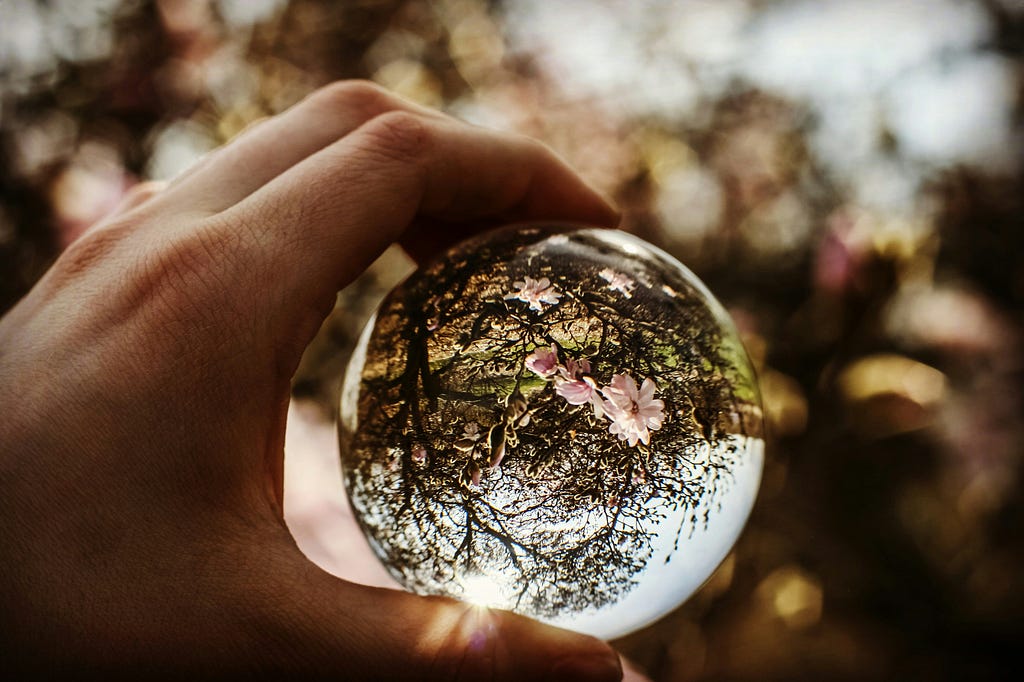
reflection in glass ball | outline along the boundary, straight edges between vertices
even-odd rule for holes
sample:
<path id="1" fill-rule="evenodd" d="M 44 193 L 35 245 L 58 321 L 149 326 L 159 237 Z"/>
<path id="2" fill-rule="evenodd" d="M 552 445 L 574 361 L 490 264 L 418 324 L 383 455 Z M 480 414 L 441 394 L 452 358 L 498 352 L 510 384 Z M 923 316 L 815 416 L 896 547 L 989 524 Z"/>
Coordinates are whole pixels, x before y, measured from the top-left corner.
<path id="1" fill-rule="evenodd" d="M 365 329 L 348 371 L 341 401 L 342 464 L 351 504 L 375 552 L 399 582 L 417 593 L 446 595 L 509 610 L 608 639 L 632 631 L 671 611 L 695 591 L 727 554 L 750 512 L 760 479 L 763 457 L 762 418 L 756 379 L 726 312 L 694 275 L 668 255 L 624 232 L 559 226 L 517 226 L 465 241 L 391 291 Z"/>

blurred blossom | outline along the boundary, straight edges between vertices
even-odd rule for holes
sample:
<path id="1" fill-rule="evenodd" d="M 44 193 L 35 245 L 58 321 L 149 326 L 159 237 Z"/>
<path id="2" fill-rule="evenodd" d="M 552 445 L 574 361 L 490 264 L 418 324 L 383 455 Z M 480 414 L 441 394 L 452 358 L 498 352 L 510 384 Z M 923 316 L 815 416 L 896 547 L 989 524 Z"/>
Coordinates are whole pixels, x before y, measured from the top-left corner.
<path id="1" fill-rule="evenodd" d="M 724 84 L 745 83 L 783 95 L 807 108 L 815 116 L 809 138 L 816 161 L 857 191 L 858 201 L 890 207 L 912 199 L 928 169 L 878 161 L 892 142 L 899 157 L 933 166 L 972 162 L 985 169 L 1005 171 L 1018 162 L 1021 140 L 1012 119 L 1021 71 L 1008 60 L 974 52 L 989 38 L 994 27 L 981 3 L 952 0 L 878 0 L 818 2 L 807 0 L 763 5 L 755 12 L 749 2 L 723 2 L 647 0 L 633 3 L 553 3 L 525 0 L 508 6 L 510 31 L 517 48 L 535 54 L 570 98 L 599 99 L 606 110 L 635 118 L 654 116 L 700 122 L 705 110 L 703 99 L 725 93 Z M 735 148 L 752 150 L 736 160 L 741 164 L 758 163 L 758 140 L 735 130 L 730 138 Z M 741 177 L 758 178 L 753 168 Z"/>
<path id="2" fill-rule="evenodd" d="M 428 46 L 426 41 L 423 37 L 412 31 L 400 29 L 383 32 L 364 54 L 363 59 L 371 72 L 375 72 L 390 63 L 401 60 L 420 60 L 425 53 Z"/>
<path id="3" fill-rule="evenodd" d="M 451 29 L 449 39 L 449 50 L 459 72 L 472 86 L 484 83 L 492 77 L 500 66 L 505 52 L 503 36 L 499 28 L 481 5 L 475 5 L 474 10 L 462 15 Z"/>
<path id="4" fill-rule="evenodd" d="M 823 606 L 823 590 L 819 581 L 802 569 L 794 565 L 787 565 L 772 572 L 757 586 L 756 595 L 761 604 L 777 616 L 790 628 L 801 629 L 815 625 L 821 619 Z"/>
<path id="5" fill-rule="evenodd" d="M 718 228 L 724 209 L 724 195 L 716 176 L 699 165 L 678 167 L 660 175 L 656 208 L 669 240 L 687 243 L 699 242 Z"/>
<path id="6" fill-rule="evenodd" d="M 219 49 L 205 62 L 202 74 L 204 90 L 208 92 L 215 103 L 222 110 L 249 105 L 257 98 L 260 82 L 260 75 L 257 69 L 245 59 L 245 55 L 235 46 L 227 46 Z"/>
<path id="7" fill-rule="evenodd" d="M 1015 160 L 1011 116 L 1015 94 L 1014 79 L 1019 77 L 1007 61 L 973 52 L 991 36 L 992 24 L 981 3 L 952 0 L 871 0 L 823 3 L 803 0 L 775 5 L 749 27 L 749 54 L 740 71 L 761 86 L 806 103 L 818 117 L 811 137 L 817 160 L 843 179 L 857 183 L 864 170 L 860 166 L 892 144 L 900 156 L 933 164 L 973 163 L 1005 170 Z M 925 168 L 905 167 L 893 176 L 896 185 L 921 182 Z M 875 201 L 874 192 L 859 194 L 862 201 Z"/>
<path id="8" fill-rule="evenodd" d="M 113 47 L 113 30 L 112 21 L 116 12 L 122 4 L 121 0 L 59 0 L 50 4 L 49 10 L 54 13 L 49 17 L 48 22 L 51 27 L 50 43 L 57 55 L 64 59 L 75 61 L 90 61 L 102 58 L 109 54 Z"/>
<path id="9" fill-rule="evenodd" d="M 830 215 L 827 222 L 828 228 L 820 241 L 816 255 L 814 274 L 814 280 L 817 287 L 831 293 L 841 293 L 857 285 L 869 248 L 867 231 L 857 229 L 858 213 L 853 207 L 841 207 Z"/>
<path id="10" fill-rule="evenodd" d="M 435 75 L 420 62 L 412 59 L 398 59 L 384 65 L 373 74 L 372 78 L 383 86 L 402 96 L 427 106 L 437 108 L 442 106 L 441 85 Z"/>
<path id="11" fill-rule="evenodd" d="M 671 176 L 681 170 L 692 169 L 700 164 L 697 154 L 683 139 L 653 128 L 649 127 L 640 129 L 634 136 L 644 163 L 653 180 L 659 183 L 664 183 Z"/>
<path id="12" fill-rule="evenodd" d="M 682 140 L 655 130 L 642 130 L 635 137 L 641 159 L 653 180 L 656 193 L 654 205 L 667 239 L 671 242 L 684 244 L 692 249 L 718 228 L 724 209 L 724 193 L 716 175 L 701 164 L 695 151 Z"/>
<path id="13" fill-rule="evenodd" d="M 873 145 L 862 158 L 851 159 L 853 167 L 844 173 L 844 185 L 848 188 L 850 200 L 867 210 L 879 212 L 905 213 L 909 210 L 917 210 L 917 199 L 924 177 L 921 170 L 900 157 L 880 153 Z M 819 148 L 819 153 L 824 153 L 831 158 L 836 158 L 830 152 Z M 833 138 L 833 144 L 841 144 L 838 139 Z"/>
<path id="14" fill-rule="evenodd" d="M 1021 65 L 1009 59 L 987 55 L 972 55 L 956 59 L 931 62 L 910 74 L 887 92 L 887 121 L 900 146 L 900 151 L 908 157 L 934 166 L 945 166 L 959 163 L 975 165 L 985 172 L 1002 173 L 1013 171 L 1020 162 L 1024 139 L 1014 128 L 1015 107 L 1018 100 Z"/>
<path id="15" fill-rule="evenodd" d="M 934 421 L 937 408 L 947 396 L 948 383 L 943 373 L 934 368 L 901 355 L 881 353 L 862 358 L 846 366 L 838 375 L 837 384 L 841 394 L 852 408 L 851 414 L 861 432 L 868 437 L 876 438 L 920 429 Z"/>
<path id="16" fill-rule="evenodd" d="M 741 224 L 740 229 L 744 238 L 751 246 L 753 250 L 763 257 L 776 258 L 799 251 L 805 246 L 814 226 L 814 222 L 809 209 L 796 192 L 785 192 L 773 199 L 759 204 Z"/>
<path id="17" fill-rule="evenodd" d="M 531 118 L 523 120 L 523 126 L 520 131 L 547 140 L 557 152 L 569 160 L 586 180 L 596 188 L 610 195 L 619 189 L 624 178 L 637 169 L 636 150 L 632 141 L 623 137 L 623 132 L 600 111 L 584 103 L 567 104 L 554 111 L 547 111 L 544 100 L 540 98 L 531 114 Z"/>
<path id="18" fill-rule="evenodd" d="M 797 0 L 771 6 L 750 24 L 747 35 L 748 52 L 744 67 L 749 77 L 774 91 L 797 97 L 821 101 L 838 98 L 851 99 L 876 93 L 890 86 L 894 80 L 939 54 L 971 49 L 982 43 L 991 31 L 990 21 L 981 4 L 951 0 L 858 0 L 854 2 Z"/>
<path id="19" fill-rule="evenodd" d="M 9 87 L 23 85 L 24 79 L 55 67 L 56 59 L 47 39 L 44 13 L 45 9 L 31 0 L 10 0 L 0 4 L 0 23 L 4 28 L 4 39 L 0 41 L 0 69 L 15 73 L 15 78 L 5 77 Z"/>
<path id="20" fill-rule="evenodd" d="M 258 94 L 260 99 L 265 103 L 266 113 L 273 114 L 280 113 L 297 103 L 313 91 L 324 82 L 314 74 L 290 64 L 286 60 L 274 59 L 269 59 L 261 65 L 261 80 Z"/>
<path id="21" fill-rule="evenodd" d="M 82 146 L 64 169 L 58 174 L 51 187 L 50 196 L 54 209 L 60 242 L 64 247 L 73 241 L 90 226 L 111 212 L 120 202 L 131 183 L 116 152 L 109 147 L 98 143 L 87 143 Z"/>
<path id="22" fill-rule="evenodd" d="M 760 372 L 760 384 L 765 414 L 768 424 L 769 433 L 778 438 L 798 436 L 805 430 L 808 417 L 808 404 L 802 388 L 796 380 L 780 372 L 767 368 Z"/>
<path id="23" fill-rule="evenodd" d="M 918 404 L 933 405 L 942 399 L 946 390 L 946 380 L 941 372 L 924 364 L 902 356 L 891 354 L 877 354 L 860 359 L 846 367 L 840 374 L 838 380 L 839 386 L 845 397 L 854 401 L 863 401 L 882 394 L 894 394 L 904 396 Z"/>
<path id="24" fill-rule="evenodd" d="M 677 51 L 698 68 L 702 83 L 706 86 L 728 70 L 745 48 L 746 37 L 743 31 L 753 16 L 753 9 L 751 0 L 692 0 L 680 2 L 663 2 L 657 7 L 650 7 L 649 11 L 663 10 L 662 21 L 663 30 L 657 39 L 665 48 Z M 712 92 L 719 93 L 715 87 Z"/>
<path id="25" fill-rule="evenodd" d="M 157 0 L 156 4 L 163 24 L 168 33 L 182 43 L 179 48 L 186 47 L 198 37 L 216 27 L 215 19 L 211 3 L 207 0 Z"/>
<path id="26" fill-rule="evenodd" d="M 654 1 L 597 3 L 575 0 L 554 3 L 541 0 L 522 0 L 510 4 L 507 10 L 513 50 L 531 53 L 549 69 L 570 98 L 588 100 L 599 96 L 608 112 L 639 116 L 661 116 L 672 118 L 694 112 L 700 100 L 699 86 L 688 69 L 678 46 L 649 38 L 664 34 L 664 11 L 673 4 L 662 0 Z"/>
<path id="27" fill-rule="evenodd" d="M 768 117 L 757 117 L 752 121 L 744 121 L 716 139 L 716 145 L 711 153 L 710 164 L 716 169 L 733 193 L 741 208 L 749 208 L 774 196 L 784 185 L 788 184 L 790 174 L 794 172 L 790 134 L 778 121 Z"/>
<path id="28" fill-rule="evenodd" d="M 922 211 L 901 212 L 872 210 L 856 205 L 845 205 L 836 208 L 826 219 L 826 229 L 818 245 L 813 273 L 815 284 L 823 290 L 838 293 L 864 286 L 867 274 L 866 267 L 873 258 L 887 260 L 902 264 L 928 256 L 927 244 L 935 239 L 933 219 L 930 214 Z"/>
<path id="29" fill-rule="evenodd" d="M 189 58 L 171 58 L 166 61 L 160 70 L 154 74 L 155 86 L 162 101 L 169 103 L 179 104 L 200 101 L 206 93 L 205 74 L 205 66 L 203 57 L 194 54 Z"/>
<path id="30" fill-rule="evenodd" d="M 907 346 L 939 350 L 954 356 L 964 353 L 973 354 L 996 354 L 993 361 L 1004 366 L 1009 362 L 1011 366 L 1020 360 L 1013 349 L 1014 336 L 1007 321 L 980 295 L 954 285 L 933 286 L 919 284 L 902 288 L 899 293 L 891 302 L 886 312 L 885 323 L 889 332 Z"/>
<path id="31" fill-rule="evenodd" d="M 122 0 L 57 0 L 43 4 L 32 0 L 4 0 L 0 5 L 0 24 L 3 28 L 3 38 L 0 42 L 0 70 L 8 87 L 12 86 L 22 91 L 31 86 L 34 78 L 56 68 L 59 60 L 80 61 L 98 60 L 108 55 L 113 47 L 112 20 Z"/>
<path id="32" fill-rule="evenodd" d="M 287 6 L 289 0 L 217 0 L 216 5 L 219 13 L 229 27 L 235 29 L 242 29 L 266 20 Z"/>
<path id="33" fill-rule="evenodd" d="M 156 134 L 152 142 L 152 149 L 146 174 L 149 179 L 168 180 L 173 178 L 197 161 L 200 157 L 214 148 L 216 144 L 204 127 L 187 120 L 179 120 L 172 123 Z"/>
<path id="34" fill-rule="evenodd" d="M 24 126 L 15 141 L 16 158 L 19 173 L 29 177 L 36 176 L 48 168 L 68 158 L 74 148 L 78 133 L 78 125 L 73 117 L 61 111 L 53 111 Z"/>

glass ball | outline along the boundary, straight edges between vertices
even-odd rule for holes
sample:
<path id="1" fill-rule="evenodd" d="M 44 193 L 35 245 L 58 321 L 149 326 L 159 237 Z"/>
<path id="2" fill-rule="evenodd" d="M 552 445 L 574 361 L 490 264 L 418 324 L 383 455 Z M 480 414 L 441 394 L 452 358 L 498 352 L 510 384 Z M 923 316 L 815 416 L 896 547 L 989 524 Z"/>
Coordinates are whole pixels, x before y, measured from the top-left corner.
<path id="1" fill-rule="evenodd" d="M 343 385 L 339 422 L 343 471 L 350 502 L 374 552 L 402 585 L 416 593 L 447 595 L 485 606 L 502 608 L 603 638 L 619 637 L 655 620 L 684 602 L 710 575 L 733 546 L 753 506 L 763 466 L 762 410 L 754 372 L 727 313 L 700 281 L 675 259 L 640 239 L 619 231 L 565 226 L 511 226 L 464 241 L 393 289 L 363 331 Z"/>

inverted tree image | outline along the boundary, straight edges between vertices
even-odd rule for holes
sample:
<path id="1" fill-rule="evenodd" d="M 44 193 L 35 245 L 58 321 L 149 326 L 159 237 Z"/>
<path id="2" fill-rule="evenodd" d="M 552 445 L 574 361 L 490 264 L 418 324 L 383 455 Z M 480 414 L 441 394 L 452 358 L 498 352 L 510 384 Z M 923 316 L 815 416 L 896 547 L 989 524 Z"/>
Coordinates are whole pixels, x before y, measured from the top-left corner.
<path id="1" fill-rule="evenodd" d="M 761 438 L 761 412 L 753 371 L 725 313 L 695 278 L 668 257 L 621 233 L 592 229 L 512 227 L 467 242 L 412 277 L 386 297 L 357 351 L 342 401 L 342 459 L 350 500 L 374 550 L 401 583 L 421 593 L 465 596 L 465 586 L 481 576 L 497 585 L 493 604 L 547 619 L 615 603 L 632 590 L 651 560 L 656 537 L 670 532 L 674 552 L 684 552 L 687 536 L 715 515 L 747 438 Z"/>

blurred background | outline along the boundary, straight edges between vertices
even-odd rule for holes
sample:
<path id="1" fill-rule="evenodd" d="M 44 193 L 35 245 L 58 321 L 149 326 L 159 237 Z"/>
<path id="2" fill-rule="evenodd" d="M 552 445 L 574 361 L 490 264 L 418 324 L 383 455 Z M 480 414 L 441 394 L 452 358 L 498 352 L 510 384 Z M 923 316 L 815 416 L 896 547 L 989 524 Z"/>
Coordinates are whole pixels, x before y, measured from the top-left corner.
<path id="1" fill-rule="evenodd" d="M 760 373 L 769 428 L 768 459 L 759 500 L 740 544 L 701 591 L 667 618 L 614 644 L 653 680 L 874 679 L 1005 679 L 1020 669 L 1024 648 L 1024 304 L 1024 0 L 351 0 L 0 0 L 0 312 L 14 305 L 66 245 L 108 212 L 135 182 L 171 177 L 250 123 L 285 109 L 318 86 L 339 78 L 369 78 L 406 96 L 478 124 L 528 133 L 550 144 L 623 208 L 625 228 L 667 249 L 694 270 L 730 309 Z M 371 582 L 385 581 L 360 542 L 331 525 L 344 514 L 332 420 L 341 375 L 358 331 L 385 292 L 412 268 L 400 252 L 389 252 L 344 293 L 295 378 L 288 452 L 289 521 L 310 556 L 340 574 Z"/>

